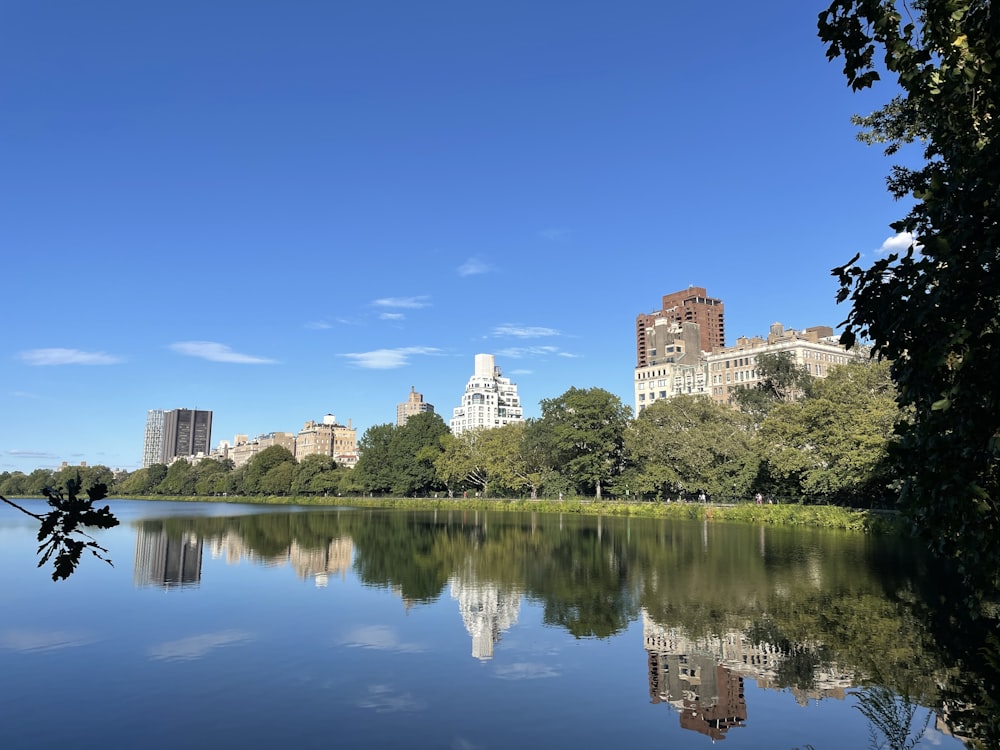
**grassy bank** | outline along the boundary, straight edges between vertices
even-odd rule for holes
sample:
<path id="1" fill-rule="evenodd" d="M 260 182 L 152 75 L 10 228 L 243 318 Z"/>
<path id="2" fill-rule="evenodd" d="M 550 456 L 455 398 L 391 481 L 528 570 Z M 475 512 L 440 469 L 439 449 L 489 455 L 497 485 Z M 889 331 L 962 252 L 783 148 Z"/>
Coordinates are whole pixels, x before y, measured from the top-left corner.
<path id="1" fill-rule="evenodd" d="M 322 507 L 339 506 L 425 510 L 437 509 L 462 510 L 530 511 L 548 513 L 573 513 L 591 515 L 648 517 L 747 523 L 755 525 L 796 526 L 836 529 L 869 533 L 889 533 L 899 531 L 901 527 L 894 514 L 832 506 L 800 505 L 796 504 L 758 505 L 751 503 L 732 505 L 706 505 L 695 503 L 674 503 L 606 501 L 594 501 L 577 499 L 555 500 L 360 498 L 251 496 L 245 497 L 180 497 L 154 496 L 135 499 L 167 501 L 225 502 L 247 504 L 288 505 Z"/>

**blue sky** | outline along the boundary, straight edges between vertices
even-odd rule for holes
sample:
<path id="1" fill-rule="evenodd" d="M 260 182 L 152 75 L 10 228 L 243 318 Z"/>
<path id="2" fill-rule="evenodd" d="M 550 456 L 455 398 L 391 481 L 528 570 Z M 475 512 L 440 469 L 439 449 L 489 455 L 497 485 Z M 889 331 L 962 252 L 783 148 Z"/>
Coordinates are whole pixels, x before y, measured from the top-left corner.
<path id="1" fill-rule="evenodd" d="M 447 421 L 461 396 L 477 352 L 495 353 L 498 366 L 518 384 L 527 417 L 571 386 L 606 388 L 631 406 L 635 315 L 657 309 L 663 295 L 694 284 L 725 301 L 727 339 L 765 333 L 774 320 L 796 328 L 842 321 L 829 270 L 859 252 L 871 259 L 893 234 L 888 225 L 905 212 L 884 190 L 889 164 L 878 149 L 856 143 L 849 115 L 875 109 L 891 92 L 851 94 L 836 63 L 828 63 L 814 29 L 822 3 L 784 0 L 755 4 L 645 1 L 462 2 L 216 1 L 45 3 L 12 0 L 0 5 L 0 233 L 5 321 L 0 338 L 0 471 L 87 461 L 134 470 L 140 463 L 146 410 L 184 407 L 214 410 L 213 444 L 237 434 L 295 430 L 329 412 L 360 430 L 395 419 L 395 407 L 414 385 Z"/>

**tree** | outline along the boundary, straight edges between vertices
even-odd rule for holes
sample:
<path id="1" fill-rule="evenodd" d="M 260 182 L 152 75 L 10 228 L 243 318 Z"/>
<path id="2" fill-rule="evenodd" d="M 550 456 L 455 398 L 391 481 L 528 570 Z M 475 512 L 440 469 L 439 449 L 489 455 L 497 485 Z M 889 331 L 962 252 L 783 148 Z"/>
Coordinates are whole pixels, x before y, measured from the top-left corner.
<path id="1" fill-rule="evenodd" d="M 278 445 L 273 445 L 261 451 L 251 458 L 247 465 L 246 471 L 243 477 L 243 492 L 250 494 L 287 494 L 290 490 L 291 480 L 296 461 L 292 453 L 285 447 Z M 271 480 L 265 481 L 272 472 L 277 472 Z M 287 469 L 281 468 L 285 464 L 289 465 Z"/>
<path id="2" fill-rule="evenodd" d="M 623 464 L 623 448 L 625 427 L 631 416 L 631 409 L 623 405 L 618 397 L 601 388 L 579 389 L 572 387 L 558 398 L 541 400 L 541 418 L 538 425 L 539 435 L 549 463 L 565 476 L 582 492 L 594 492 L 599 500 L 605 485 L 621 472 Z"/>
<path id="3" fill-rule="evenodd" d="M 396 495 L 407 496 L 427 493 L 444 489 L 438 479 L 434 464 L 435 458 L 442 452 L 441 437 L 450 433 L 449 428 L 438 414 L 431 411 L 409 416 L 405 424 L 396 428 L 390 442 L 390 464 L 392 468 L 392 490 Z"/>
<path id="4" fill-rule="evenodd" d="M 44 494 L 52 510 L 44 514 L 36 514 L 0 495 L 0 500 L 40 522 L 37 538 L 39 542 L 38 553 L 42 556 L 37 567 L 42 567 L 51 559 L 53 563 L 52 580 L 67 579 L 76 570 L 83 552 L 87 551 L 111 565 L 111 560 L 106 557 L 108 551 L 82 529 L 92 527 L 106 529 L 118 525 L 119 521 L 111 512 L 109 506 L 95 509 L 92 504 L 107 497 L 107 487 L 101 483 L 86 490 L 87 498 L 77 497 L 81 492 L 79 476 L 67 480 L 64 492 L 58 488 L 44 487 Z"/>
<path id="5" fill-rule="evenodd" d="M 894 428 L 901 417 L 887 362 L 853 362 L 832 369 L 827 378 L 817 380 L 808 399 L 775 407 L 761 425 L 759 443 L 768 474 L 782 485 L 785 492 L 816 497 L 842 499 L 852 504 L 880 502 L 887 496 L 892 478 L 886 466 Z"/>
<path id="6" fill-rule="evenodd" d="M 758 381 L 754 387 L 738 389 L 733 393 L 733 400 L 739 409 L 760 419 L 764 417 L 774 405 L 781 403 L 788 403 L 808 396 L 815 379 L 805 368 L 796 364 L 794 355 L 790 352 L 762 353 L 757 358 Z"/>
<path id="7" fill-rule="evenodd" d="M 714 496 L 747 495 L 756 471 L 756 461 L 751 453 L 752 421 L 747 415 L 702 396 L 680 395 L 669 399 L 661 399 L 646 408 L 629 426 L 625 434 L 625 449 L 630 466 L 627 476 L 630 493 L 654 496 L 658 498 L 668 497 L 682 491 L 703 491 Z"/>
<path id="8" fill-rule="evenodd" d="M 391 443 L 396 427 L 388 423 L 369 427 L 364 433 L 359 443 L 359 459 L 354 470 L 354 480 L 363 492 L 390 492 L 393 485 L 391 454 Z"/>
<path id="9" fill-rule="evenodd" d="M 863 269 L 857 256 L 834 272 L 840 283 L 838 300 L 852 302 L 841 339 L 849 347 L 857 338 L 870 340 L 876 356 L 889 360 L 901 405 L 912 408 L 912 419 L 901 426 L 894 461 L 902 480 L 901 503 L 937 552 L 956 557 L 964 575 L 984 581 L 983 589 L 995 589 L 1000 563 L 1000 391 L 994 383 L 1000 368 L 1000 141 L 997 132 L 1000 98 L 1000 37 L 994 7 L 984 0 L 923 0 L 904 8 L 905 19 L 891 0 L 836 0 L 819 17 L 819 36 L 827 46 L 828 59 L 844 56 L 844 74 L 854 91 L 870 87 L 887 71 L 902 93 L 877 112 L 855 120 L 865 129 L 860 138 L 869 143 L 883 143 L 889 156 L 914 141 L 923 144 L 917 166 L 894 166 L 887 182 L 895 198 L 912 200 L 912 208 L 892 228 L 913 238 L 906 253 L 892 253 Z"/>

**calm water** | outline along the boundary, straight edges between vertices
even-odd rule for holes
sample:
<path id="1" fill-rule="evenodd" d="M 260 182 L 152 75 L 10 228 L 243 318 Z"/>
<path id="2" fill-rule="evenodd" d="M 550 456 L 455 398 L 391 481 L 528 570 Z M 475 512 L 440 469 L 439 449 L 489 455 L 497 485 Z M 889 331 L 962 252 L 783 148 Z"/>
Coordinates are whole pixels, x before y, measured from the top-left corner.
<path id="1" fill-rule="evenodd" d="M 0 747 L 53 748 L 72 741 L 105 748 L 503 748 L 705 747 L 722 739 L 730 748 L 863 748 L 885 739 L 860 709 L 874 707 L 898 726 L 912 713 L 913 730 L 928 727 L 919 747 L 961 747 L 925 706 L 941 707 L 938 687 L 951 665 L 942 663 L 916 606 L 931 576 L 917 555 L 893 543 L 837 533 L 636 519 L 472 512 L 340 511 L 113 501 L 122 526 L 99 535 L 116 567 L 89 558 L 67 582 L 53 583 L 35 564 L 35 526 L 11 509 L 0 509 Z M 912 697 L 886 701 L 881 685 Z"/>

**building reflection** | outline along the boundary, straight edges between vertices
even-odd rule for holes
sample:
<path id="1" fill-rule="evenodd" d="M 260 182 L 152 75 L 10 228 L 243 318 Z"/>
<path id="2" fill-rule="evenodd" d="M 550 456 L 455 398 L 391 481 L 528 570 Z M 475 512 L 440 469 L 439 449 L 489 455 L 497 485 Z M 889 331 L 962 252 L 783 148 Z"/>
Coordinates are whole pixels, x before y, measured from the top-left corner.
<path id="1" fill-rule="evenodd" d="M 212 559 L 224 558 L 227 564 L 234 565 L 244 561 L 266 566 L 291 566 L 301 580 L 312 580 L 319 589 L 327 586 L 332 575 L 344 580 L 353 562 L 354 547 L 352 538 L 345 535 L 333 538 L 325 546 L 307 547 L 293 539 L 287 548 L 278 554 L 261 555 L 246 543 L 241 535 L 235 532 L 228 531 L 208 539 L 208 545 Z"/>
<path id="2" fill-rule="evenodd" d="M 845 699 L 847 688 L 854 684 L 853 675 L 832 664 L 817 662 L 808 678 L 808 686 L 782 684 L 781 669 L 783 662 L 797 655 L 768 642 L 751 639 L 743 631 L 731 630 L 723 634 L 691 638 L 680 628 L 664 626 L 654 621 L 644 609 L 642 614 L 644 645 L 647 652 L 649 692 L 653 704 L 668 703 L 678 711 L 682 727 L 722 741 L 731 728 L 744 726 L 748 718 L 744 687 L 744 678 L 753 679 L 759 688 L 788 689 L 800 705 L 823 698 Z"/>
<path id="3" fill-rule="evenodd" d="M 493 658 L 495 645 L 500 640 L 502 633 L 508 630 L 518 621 L 521 594 L 512 590 L 504 590 L 492 583 L 483 583 L 454 575 L 450 581 L 451 595 L 458 603 L 460 612 L 466 628 L 472 638 L 472 656 L 480 660 L 489 660 Z"/>
<path id="4" fill-rule="evenodd" d="M 141 525 L 136 528 L 136 540 L 134 562 L 134 585 L 139 586 L 157 586 L 168 589 L 177 587 L 198 586 L 201 580 L 202 554 L 203 547 L 201 538 L 190 532 L 177 535 L 169 535 L 164 529 L 148 530 Z"/>

